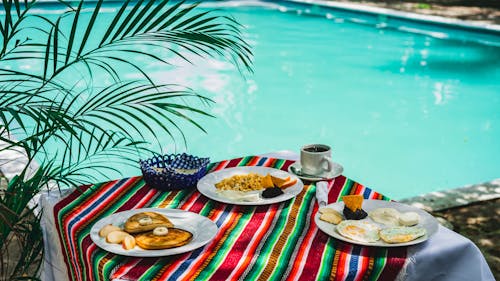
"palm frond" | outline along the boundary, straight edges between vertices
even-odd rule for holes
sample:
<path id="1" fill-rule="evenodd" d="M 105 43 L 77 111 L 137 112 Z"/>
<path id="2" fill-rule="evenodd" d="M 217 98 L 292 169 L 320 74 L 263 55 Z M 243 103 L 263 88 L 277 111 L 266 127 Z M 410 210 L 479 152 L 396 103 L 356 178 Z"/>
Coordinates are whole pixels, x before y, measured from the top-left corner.
<path id="1" fill-rule="evenodd" d="M 74 41 L 77 33 L 76 32 L 76 28 L 77 28 L 80 17 L 79 17 L 84 1 L 80 1 L 78 6 L 76 10 L 74 11 L 75 13 L 71 27 L 71 32 L 70 30 L 68 42 L 66 50 L 65 64 L 69 64 L 68 63 L 71 57 L 71 52 L 73 48 Z"/>
<path id="2" fill-rule="evenodd" d="M 38 0 L 4 0 L 1 5 L 4 13 L 0 20 L 0 141 L 6 144 L 1 150 L 21 150 L 28 159 L 28 163 L 21 172 L 10 181 L 6 191 L 0 197 L 0 260 L 6 252 L 4 246 L 13 233 L 18 234 L 23 243 L 32 245 L 22 250 L 20 261 L 15 265 L 15 275 L 6 275 L 4 279 L 14 280 L 35 279 L 22 276 L 29 273 L 29 264 L 40 265 L 37 253 L 43 249 L 40 237 L 38 217 L 29 217 L 28 203 L 35 194 L 50 183 L 56 183 L 58 187 L 75 186 L 108 177 L 112 173 L 119 173 L 120 169 L 109 164 L 109 156 L 125 164 L 137 166 L 137 158 L 153 153 L 148 144 L 155 140 L 161 148 L 161 135 L 169 136 L 174 143 L 179 136 L 187 146 L 187 140 L 179 123 L 191 125 L 205 131 L 197 118 L 212 117 L 204 108 L 214 102 L 189 87 L 172 84 L 158 84 L 140 61 L 129 60 L 132 54 L 142 60 L 172 67 L 170 59 L 181 59 L 191 64 L 192 55 L 204 58 L 209 57 L 230 61 L 241 71 L 252 71 L 252 53 L 240 30 L 241 26 L 231 17 L 216 15 L 210 11 L 197 12 L 198 3 L 190 4 L 184 1 L 172 3 L 152 0 L 124 1 L 112 18 L 104 17 L 99 12 L 104 0 L 84 4 L 90 9 L 90 17 L 83 16 L 84 1 L 71 2 L 58 0 L 68 10 L 55 18 L 32 12 Z M 118 69 L 126 67 L 142 75 L 141 79 L 130 80 Z M 29 164 L 38 160 L 39 167 L 34 174 L 28 174 Z M 31 69 L 23 69 L 17 66 L 25 62 L 35 66 Z M 109 78 L 114 82 L 110 85 L 103 85 L 100 81 Z M 148 51 L 138 50 L 137 45 L 148 47 Z M 6 273 L 0 267 L 0 275 Z M 37 37 L 29 38 L 35 32 Z"/>

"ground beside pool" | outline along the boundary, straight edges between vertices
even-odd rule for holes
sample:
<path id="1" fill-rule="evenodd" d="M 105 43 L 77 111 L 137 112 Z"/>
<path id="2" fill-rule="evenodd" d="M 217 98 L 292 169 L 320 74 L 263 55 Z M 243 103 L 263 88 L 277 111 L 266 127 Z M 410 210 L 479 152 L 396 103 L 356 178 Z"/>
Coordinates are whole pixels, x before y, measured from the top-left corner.
<path id="1" fill-rule="evenodd" d="M 471 21 L 480 23 L 495 24 L 500 24 L 500 1 L 496 0 L 431 0 L 409 1 L 387 0 L 370 1 L 358 0 L 340 0 L 332 2 L 346 2 L 397 10 L 402 11 L 428 15 L 440 16 L 445 17 Z"/>

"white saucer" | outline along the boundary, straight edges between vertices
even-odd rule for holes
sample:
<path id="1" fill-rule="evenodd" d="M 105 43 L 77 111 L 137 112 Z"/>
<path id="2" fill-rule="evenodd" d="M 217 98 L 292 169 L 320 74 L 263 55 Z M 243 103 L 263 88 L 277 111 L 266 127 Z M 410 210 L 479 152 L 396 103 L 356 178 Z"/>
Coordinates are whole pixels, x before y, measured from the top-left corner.
<path id="1" fill-rule="evenodd" d="M 319 181 L 328 179 L 332 179 L 341 175 L 343 171 L 343 167 L 340 164 L 333 162 L 333 166 L 331 171 L 326 173 L 321 174 L 316 176 L 303 175 L 299 173 L 293 173 L 292 168 L 296 170 L 296 171 L 300 171 L 301 170 L 301 166 L 300 162 L 295 162 L 288 167 L 288 171 L 301 179 L 311 181 Z"/>

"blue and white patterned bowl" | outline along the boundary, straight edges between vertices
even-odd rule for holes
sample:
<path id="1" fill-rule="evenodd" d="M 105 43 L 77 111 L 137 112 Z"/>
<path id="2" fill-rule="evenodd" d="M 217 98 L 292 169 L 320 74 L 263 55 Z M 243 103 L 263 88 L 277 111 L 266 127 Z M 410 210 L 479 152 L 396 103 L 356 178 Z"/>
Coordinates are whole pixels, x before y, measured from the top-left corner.
<path id="1" fill-rule="evenodd" d="M 207 166 L 210 162 L 209 158 L 202 158 L 184 153 L 180 154 L 169 154 L 161 156 L 156 156 L 146 160 L 140 160 L 141 171 L 145 182 L 151 187 L 162 190 L 176 190 L 190 188 L 195 186 L 199 179 L 205 175 L 207 171 Z"/>

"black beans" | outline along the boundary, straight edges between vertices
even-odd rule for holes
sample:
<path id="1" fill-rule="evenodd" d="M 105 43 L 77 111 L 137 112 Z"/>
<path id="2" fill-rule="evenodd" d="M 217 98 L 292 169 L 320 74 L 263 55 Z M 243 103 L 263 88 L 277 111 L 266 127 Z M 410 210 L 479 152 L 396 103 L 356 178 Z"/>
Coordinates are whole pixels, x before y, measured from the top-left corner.
<path id="1" fill-rule="evenodd" d="M 276 187 L 271 187 L 273 188 L 266 188 L 262 193 L 262 197 L 265 198 L 271 198 L 276 197 L 284 193 L 280 188 Z"/>

